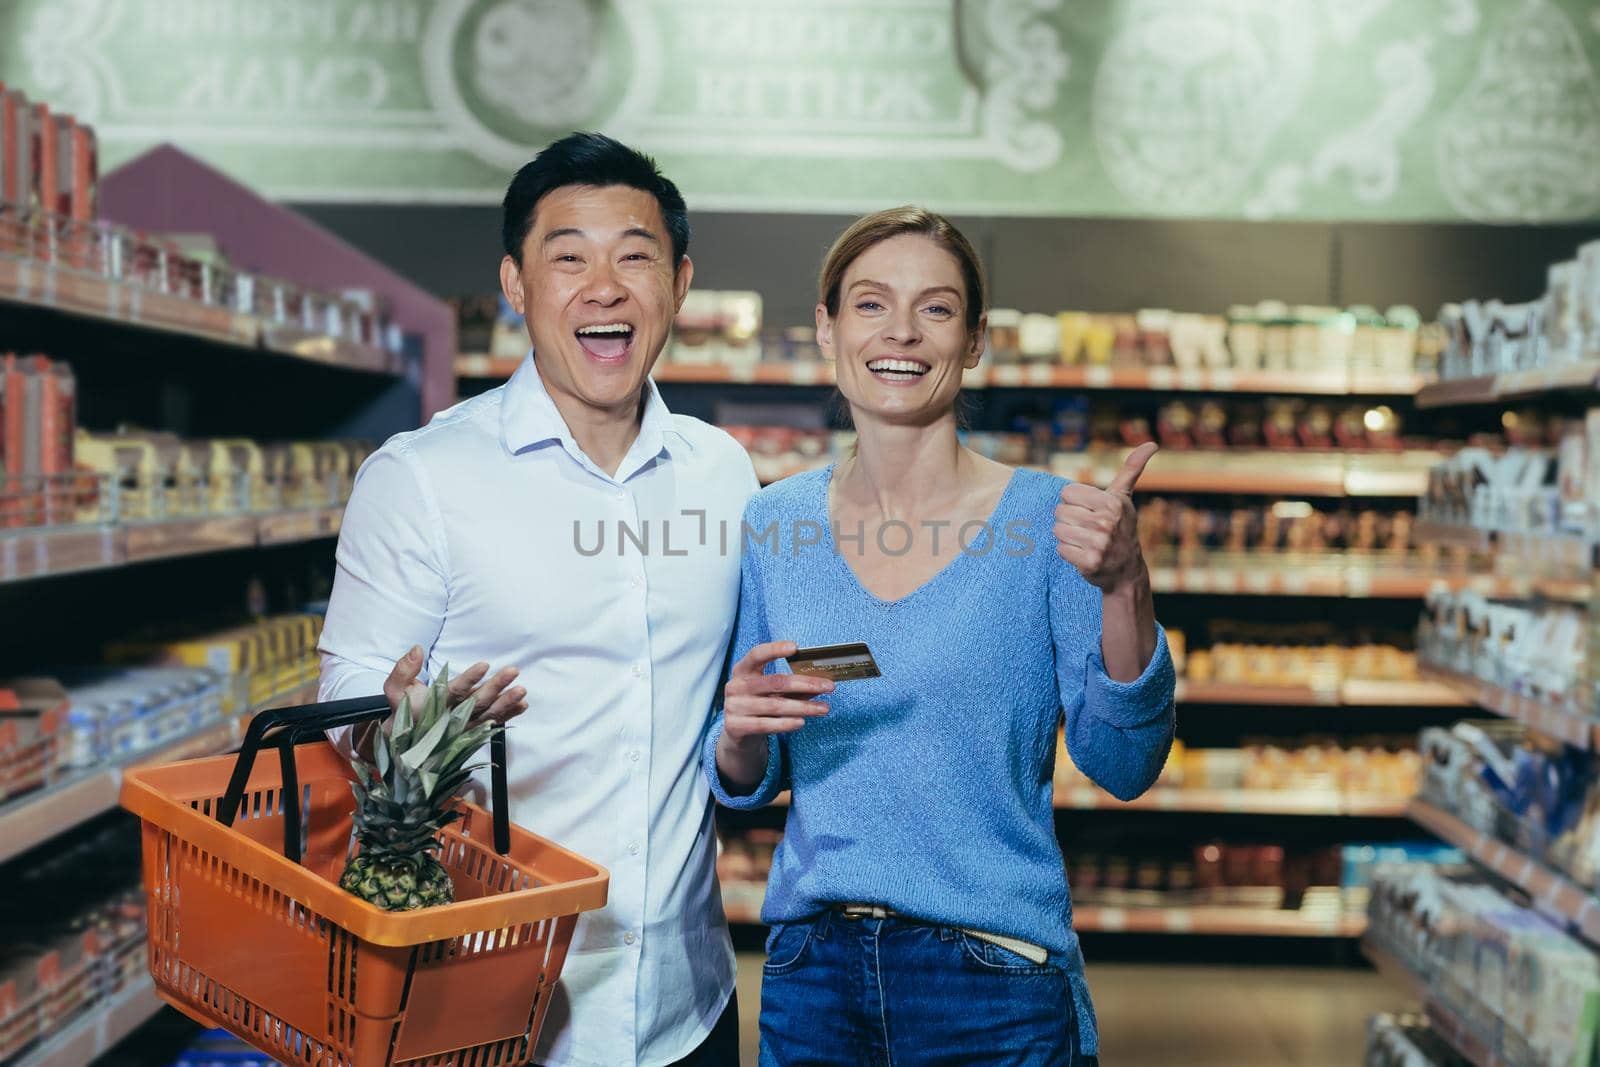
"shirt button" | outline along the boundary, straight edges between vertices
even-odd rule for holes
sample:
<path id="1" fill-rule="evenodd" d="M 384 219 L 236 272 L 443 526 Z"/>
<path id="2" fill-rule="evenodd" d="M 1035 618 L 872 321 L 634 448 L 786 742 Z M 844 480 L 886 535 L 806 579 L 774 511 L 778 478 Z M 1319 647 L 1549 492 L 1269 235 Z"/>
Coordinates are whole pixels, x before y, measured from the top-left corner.
<path id="1" fill-rule="evenodd" d="M 637 940 L 637 936 L 632 932 L 630 931 L 625 933 L 623 939 L 626 944 L 632 946 Z"/>
<path id="2" fill-rule="evenodd" d="M 631 579 L 630 584 L 632 588 L 637 589 L 641 587 L 643 583 L 641 578 L 635 577 Z"/>
<path id="3" fill-rule="evenodd" d="M 634 663 L 631 668 L 632 674 L 636 677 L 642 677 L 644 670 L 642 664 L 638 663 Z"/>
<path id="4" fill-rule="evenodd" d="M 614 494 L 616 500 L 621 501 L 625 500 L 627 495 L 624 490 L 619 490 Z"/>
<path id="5" fill-rule="evenodd" d="M 629 855 L 636 856 L 640 854 L 640 847 L 636 842 L 628 846 Z"/>
<path id="6" fill-rule="evenodd" d="M 638 762 L 641 756 L 640 750 L 636 748 L 629 751 L 628 756 L 631 761 Z"/>

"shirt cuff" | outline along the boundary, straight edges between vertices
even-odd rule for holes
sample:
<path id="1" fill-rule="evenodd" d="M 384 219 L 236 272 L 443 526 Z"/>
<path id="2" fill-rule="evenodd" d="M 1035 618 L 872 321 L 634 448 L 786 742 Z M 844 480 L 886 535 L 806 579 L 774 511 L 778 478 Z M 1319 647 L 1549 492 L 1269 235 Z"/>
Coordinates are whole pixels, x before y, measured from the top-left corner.
<path id="1" fill-rule="evenodd" d="M 1091 649 L 1086 676 L 1086 708 L 1098 718 L 1115 726 L 1128 728 L 1144 726 L 1170 715 L 1175 695 L 1175 673 L 1164 629 L 1157 623 L 1157 645 L 1152 659 L 1138 679 L 1128 682 L 1113 680 L 1106 672 L 1101 651 L 1098 645 Z"/>
<path id="2" fill-rule="evenodd" d="M 708 732 L 703 750 L 703 765 L 712 795 L 722 806 L 736 810 L 753 810 L 770 804 L 781 791 L 782 767 L 782 752 L 778 735 L 768 735 L 768 757 L 764 777 L 749 794 L 729 794 L 716 763 L 716 747 L 723 730 L 723 716 L 719 711 Z"/>

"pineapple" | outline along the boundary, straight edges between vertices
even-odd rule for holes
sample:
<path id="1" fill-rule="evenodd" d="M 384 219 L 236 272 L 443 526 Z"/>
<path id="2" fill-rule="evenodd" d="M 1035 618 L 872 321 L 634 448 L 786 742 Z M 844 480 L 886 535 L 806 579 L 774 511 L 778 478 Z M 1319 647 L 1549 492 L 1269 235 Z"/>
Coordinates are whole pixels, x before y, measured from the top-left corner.
<path id="1" fill-rule="evenodd" d="M 409 695 L 402 700 L 388 732 L 381 728 L 374 732 L 374 763 L 357 756 L 352 762 L 356 775 L 354 828 L 359 850 L 347 865 L 339 882 L 342 888 L 387 911 L 411 910 L 451 902 L 454 898 L 452 880 L 436 856 L 438 832 L 462 815 L 452 803 L 475 769 L 466 762 L 488 742 L 494 724 L 487 722 L 468 727 L 476 703 L 471 697 L 447 711 L 447 668 L 428 690 L 420 711 L 414 712 Z"/>

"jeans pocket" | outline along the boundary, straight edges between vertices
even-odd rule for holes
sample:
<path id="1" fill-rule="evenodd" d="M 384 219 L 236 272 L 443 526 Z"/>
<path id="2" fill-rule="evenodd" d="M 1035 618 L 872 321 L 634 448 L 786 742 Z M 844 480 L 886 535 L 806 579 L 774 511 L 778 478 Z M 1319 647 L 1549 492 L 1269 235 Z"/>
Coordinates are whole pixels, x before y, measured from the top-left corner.
<path id="1" fill-rule="evenodd" d="M 1055 975 L 1063 973 L 1060 968 L 1049 962 L 1038 963 L 1001 945 L 958 931 L 957 935 L 961 945 L 963 958 L 969 967 L 984 972 L 1013 975 Z"/>
<path id="2" fill-rule="evenodd" d="M 801 966 L 812 938 L 814 924 L 810 921 L 777 924 L 769 934 L 767 941 L 767 959 L 763 967 L 764 976 L 774 977 L 789 973 Z"/>

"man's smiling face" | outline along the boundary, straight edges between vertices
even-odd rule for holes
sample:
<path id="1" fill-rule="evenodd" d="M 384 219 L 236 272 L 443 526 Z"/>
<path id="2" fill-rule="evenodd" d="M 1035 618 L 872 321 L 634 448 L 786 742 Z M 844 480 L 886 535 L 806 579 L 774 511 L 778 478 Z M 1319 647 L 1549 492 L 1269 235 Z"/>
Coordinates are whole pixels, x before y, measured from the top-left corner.
<path id="1" fill-rule="evenodd" d="M 633 413 L 650 371 L 665 344 L 693 275 L 688 257 L 677 263 L 658 201 L 648 192 L 622 185 L 597 186 L 573 185 L 556 188 L 537 202 L 531 228 L 523 244 L 521 268 L 508 256 L 502 261 L 502 286 L 513 307 L 525 318 L 544 386 L 559 403 L 563 397 L 596 410 Z"/>

